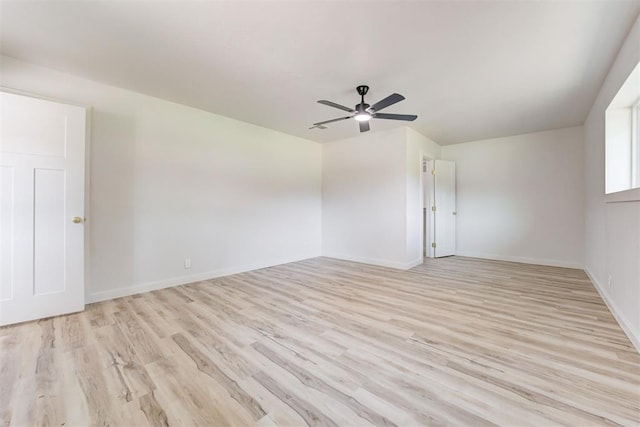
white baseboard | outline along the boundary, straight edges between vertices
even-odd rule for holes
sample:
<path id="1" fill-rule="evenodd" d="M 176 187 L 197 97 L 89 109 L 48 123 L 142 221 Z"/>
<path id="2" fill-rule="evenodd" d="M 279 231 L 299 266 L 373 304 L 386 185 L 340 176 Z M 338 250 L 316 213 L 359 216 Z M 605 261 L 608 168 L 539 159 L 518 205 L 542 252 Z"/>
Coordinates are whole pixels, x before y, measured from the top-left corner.
<path id="1" fill-rule="evenodd" d="M 522 257 L 506 256 L 487 253 L 459 251 L 456 251 L 456 256 L 461 256 L 474 258 L 478 258 L 501 261 L 514 262 L 530 264 L 578 269 L 583 269 L 583 265 L 577 262 L 545 259 Z"/>
<path id="2" fill-rule="evenodd" d="M 408 262 L 403 262 L 380 259 L 363 257 L 351 256 L 342 254 L 329 253 L 321 255 L 325 257 L 349 261 L 380 266 L 403 270 L 407 270 L 416 266 L 423 263 L 423 257 L 416 260 Z"/>
<path id="3" fill-rule="evenodd" d="M 410 269 L 419 265 L 422 265 L 424 262 L 424 257 L 421 257 L 417 259 L 408 263 L 406 263 L 407 267 L 406 269 Z"/>
<path id="4" fill-rule="evenodd" d="M 628 323 L 621 314 L 613 300 L 608 295 L 604 290 L 605 289 L 600 282 L 596 279 L 595 275 L 591 273 L 589 269 L 585 267 L 584 271 L 593 284 L 595 288 L 613 316 L 623 331 L 627 336 L 638 353 L 640 353 L 640 337 L 635 336 L 631 328 Z"/>
<path id="5" fill-rule="evenodd" d="M 303 260 L 318 257 L 319 255 L 293 259 L 279 260 L 220 269 L 194 275 L 175 277 L 159 281 L 145 283 L 87 294 L 85 299 L 87 304 L 114 299 L 127 296 L 191 283 L 245 272 Z"/>

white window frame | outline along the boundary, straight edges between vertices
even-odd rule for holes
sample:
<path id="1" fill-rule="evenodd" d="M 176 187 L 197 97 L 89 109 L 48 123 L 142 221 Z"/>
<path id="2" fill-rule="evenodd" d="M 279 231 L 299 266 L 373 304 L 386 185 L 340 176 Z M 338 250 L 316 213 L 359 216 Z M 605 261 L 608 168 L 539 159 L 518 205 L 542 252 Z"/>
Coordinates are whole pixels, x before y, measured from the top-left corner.
<path id="1" fill-rule="evenodd" d="M 612 100 L 605 113 L 605 129 L 609 124 L 608 112 L 612 109 L 616 111 L 626 110 L 628 119 L 628 124 L 629 128 L 624 127 L 619 129 L 623 129 L 622 134 L 626 134 L 627 141 L 630 151 L 627 152 L 629 164 L 629 173 L 628 180 L 630 187 L 622 190 L 610 193 L 605 193 L 605 202 L 610 203 L 623 202 L 640 201 L 640 98 L 637 91 L 637 82 L 640 81 L 640 63 L 638 63 L 621 87 L 619 91 Z M 605 180 L 609 178 L 607 168 L 611 166 L 605 154 Z M 609 144 L 609 134 L 607 129 L 605 141 L 605 145 Z M 608 154 L 609 147 L 605 146 L 605 150 Z M 608 187 L 608 181 L 605 181 L 605 188 Z"/>
<path id="2" fill-rule="evenodd" d="M 632 189 L 640 187 L 640 98 L 631 108 L 631 162 L 632 160 L 631 169 L 632 177 L 631 181 L 632 185 Z"/>

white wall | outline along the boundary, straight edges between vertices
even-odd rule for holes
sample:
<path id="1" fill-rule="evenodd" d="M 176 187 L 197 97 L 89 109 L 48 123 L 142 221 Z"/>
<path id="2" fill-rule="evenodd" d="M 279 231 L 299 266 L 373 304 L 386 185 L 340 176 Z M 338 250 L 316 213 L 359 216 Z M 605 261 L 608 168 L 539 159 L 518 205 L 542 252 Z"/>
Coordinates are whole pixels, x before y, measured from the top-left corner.
<path id="1" fill-rule="evenodd" d="M 324 144 L 322 164 L 322 253 L 326 256 L 406 269 L 406 249 L 405 230 L 406 224 L 405 191 L 405 138 L 406 132 L 403 127 L 387 131 L 367 133 L 356 137 Z"/>
<path id="2" fill-rule="evenodd" d="M 583 137 L 582 126 L 474 142 L 442 147 L 442 159 L 456 161 L 457 181 L 457 255 L 580 268 L 583 264 Z"/>
<path id="3" fill-rule="evenodd" d="M 88 301 L 95 301 L 169 285 L 318 256 L 321 250 L 321 146 L 316 143 L 202 111 L 60 73 L 2 56 L 0 73 L 2 86 L 62 101 L 91 107 L 90 196 L 88 228 L 90 253 L 87 293 Z M 192 258 L 192 268 L 186 271 L 183 266 L 184 258 Z"/>
<path id="4" fill-rule="evenodd" d="M 440 154 L 440 148 L 435 142 L 406 127 L 386 131 L 369 133 L 323 145 L 323 202 L 322 209 L 323 227 L 323 255 L 338 258 L 404 269 L 408 269 L 422 262 L 422 238 L 423 234 L 421 169 L 422 157 L 437 158 Z"/>
<path id="5" fill-rule="evenodd" d="M 640 19 L 638 17 L 607 76 L 584 125 L 585 139 L 585 171 L 584 178 L 586 186 L 585 203 L 585 269 L 622 327 L 640 352 L 640 200 L 617 203 L 607 203 L 605 192 L 605 110 L 625 80 L 640 60 Z M 612 280 L 612 287 L 608 286 L 610 276 Z"/>

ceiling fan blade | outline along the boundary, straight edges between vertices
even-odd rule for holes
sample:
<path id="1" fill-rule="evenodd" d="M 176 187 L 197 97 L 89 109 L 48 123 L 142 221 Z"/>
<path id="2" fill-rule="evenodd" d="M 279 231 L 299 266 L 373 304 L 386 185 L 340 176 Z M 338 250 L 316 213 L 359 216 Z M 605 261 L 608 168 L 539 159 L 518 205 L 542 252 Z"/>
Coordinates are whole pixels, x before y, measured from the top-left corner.
<path id="1" fill-rule="evenodd" d="M 323 125 L 329 123 L 335 122 L 343 120 L 351 119 L 353 117 L 351 116 L 346 116 L 348 117 L 343 117 L 329 120 L 316 123 L 312 124 L 315 126 L 318 126 Z"/>
<path id="2" fill-rule="evenodd" d="M 392 114 L 379 113 L 375 113 L 372 117 L 372 118 L 383 119 L 398 120 L 407 121 L 414 121 L 417 117 L 417 115 Z"/>
<path id="3" fill-rule="evenodd" d="M 318 103 L 336 108 L 341 109 L 341 110 L 353 113 L 356 111 L 351 108 L 350 108 L 334 103 L 330 101 L 324 100 L 319 100 Z"/>
<path id="4" fill-rule="evenodd" d="M 405 97 L 399 94 L 395 93 L 369 107 L 369 110 L 376 112 L 405 99 Z"/>
<path id="5" fill-rule="evenodd" d="M 359 124 L 360 132 L 366 132 L 370 130 L 370 126 L 368 121 L 360 121 Z"/>

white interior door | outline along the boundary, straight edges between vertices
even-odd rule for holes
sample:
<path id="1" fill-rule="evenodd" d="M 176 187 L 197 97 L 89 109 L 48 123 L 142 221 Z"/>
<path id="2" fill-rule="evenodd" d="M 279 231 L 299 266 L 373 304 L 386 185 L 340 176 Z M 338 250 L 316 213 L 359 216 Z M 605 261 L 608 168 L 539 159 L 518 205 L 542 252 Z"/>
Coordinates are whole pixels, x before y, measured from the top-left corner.
<path id="1" fill-rule="evenodd" d="M 434 235 L 435 249 L 434 247 L 435 257 L 455 255 L 456 226 L 455 162 L 440 160 L 434 160 L 434 198 L 435 202 L 434 221 L 435 230 Z"/>
<path id="2" fill-rule="evenodd" d="M 432 174 L 434 166 L 434 160 L 425 160 L 423 168 L 424 212 L 424 256 L 431 258 L 435 257 L 434 249 L 433 245 L 435 232 L 434 223 L 434 213 L 431 208 L 435 206 L 434 195 L 434 175 Z"/>
<path id="3" fill-rule="evenodd" d="M 84 310 L 84 171 L 86 110 L 78 107 L 0 91 L 0 325 L 3 325 Z"/>

